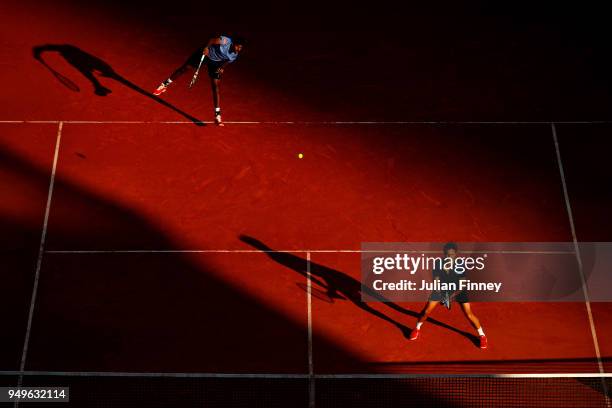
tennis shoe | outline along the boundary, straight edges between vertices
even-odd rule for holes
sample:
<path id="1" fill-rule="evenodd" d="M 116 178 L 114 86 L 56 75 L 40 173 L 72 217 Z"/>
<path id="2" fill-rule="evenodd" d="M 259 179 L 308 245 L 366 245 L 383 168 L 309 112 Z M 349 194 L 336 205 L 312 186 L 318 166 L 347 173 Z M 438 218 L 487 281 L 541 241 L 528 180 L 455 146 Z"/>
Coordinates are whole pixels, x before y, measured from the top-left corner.
<path id="1" fill-rule="evenodd" d="M 416 329 L 416 328 L 412 330 L 410 335 L 409 340 L 413 341 L 418 339 L 420 333 L 420 329 Z"/>
<path id="2" fill-rule="evenodd" d="M 167 91 L 168 85 L 164 83 L 162 83 L 153 91 L 153 95 L 158 96 Z"/>
<path id="3" fill-rule="evenodd" d="M 222 119 L 220 114 L 216 114 L 215 117 L 215 124 L 218 126 L 224 126 Z"/>
<path id="4" fill-rule="evenodd" d="M 480 336 L 480 348 L 483 349 L 487 349 L 488 347 L 488 343 L 487 338 L 484 334 L 483 336 Z"/>

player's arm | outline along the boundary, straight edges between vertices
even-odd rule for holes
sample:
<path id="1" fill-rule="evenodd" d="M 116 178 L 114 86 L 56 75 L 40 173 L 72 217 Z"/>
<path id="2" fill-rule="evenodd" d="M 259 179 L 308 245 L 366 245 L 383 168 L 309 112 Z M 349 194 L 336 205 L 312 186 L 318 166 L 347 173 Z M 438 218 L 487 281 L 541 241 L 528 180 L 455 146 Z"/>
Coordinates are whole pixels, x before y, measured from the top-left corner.
<path id="1" fill-rule="evenodd" d="M 209 47 L 215 45 L 219 45 L 223 44 L 227 42 L 227 38 L 222 36 L 217 36 L 219 37 L 214 37 L 210 39 L 204 49 L 203 54 L 207 56 L 208 56 L 209 51 Z"/>

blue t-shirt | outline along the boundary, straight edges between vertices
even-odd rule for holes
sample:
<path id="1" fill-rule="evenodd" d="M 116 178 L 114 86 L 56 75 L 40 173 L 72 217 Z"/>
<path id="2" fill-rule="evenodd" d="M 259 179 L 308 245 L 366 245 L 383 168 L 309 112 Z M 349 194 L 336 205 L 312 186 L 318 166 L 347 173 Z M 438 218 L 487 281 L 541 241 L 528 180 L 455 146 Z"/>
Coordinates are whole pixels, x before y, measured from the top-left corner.
<path id="1" fill-rule="evenodd" d="M 220 36 L 221 44 L 212 45 L 208 47 L 208 56 L 212 61 L 221 62 L 233 62 L 238 56 L 238 54 L 229 50 L 232 44 L 231 38 L 224 36 Z"/>

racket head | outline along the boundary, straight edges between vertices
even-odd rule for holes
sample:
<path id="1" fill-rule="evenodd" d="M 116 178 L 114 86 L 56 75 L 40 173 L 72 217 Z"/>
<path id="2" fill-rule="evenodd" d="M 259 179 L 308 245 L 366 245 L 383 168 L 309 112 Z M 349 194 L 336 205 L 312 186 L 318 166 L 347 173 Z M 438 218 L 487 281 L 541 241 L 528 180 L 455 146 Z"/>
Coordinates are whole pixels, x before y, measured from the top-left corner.
<path id="1" fill-rule="evenodd" d="M 442 302 L 441 302 L 449 311 L 451 308 L 451 299 L 449 294 L 447 293 L 449 292 L 444 291 L 442 298 Z"/>
<path id="2" fill-rule="evenodd" d="M 52 73 L 56 79 L 57 79 L 65 86 L 72 91 L 76 92 L 80 92 L 80 88 L 72 81 L 68 78 L 61 74 L 55 70 L 44 61 L 45 60 L 40 59 L 41 64 Z"/>

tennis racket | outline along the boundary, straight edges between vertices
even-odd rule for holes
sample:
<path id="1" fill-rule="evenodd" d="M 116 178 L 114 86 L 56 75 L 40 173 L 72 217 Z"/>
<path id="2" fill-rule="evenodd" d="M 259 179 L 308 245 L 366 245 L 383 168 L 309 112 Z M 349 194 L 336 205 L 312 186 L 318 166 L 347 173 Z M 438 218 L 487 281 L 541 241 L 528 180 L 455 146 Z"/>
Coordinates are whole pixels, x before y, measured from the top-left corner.
<path id="1" fill-rule="evenodd" d="M 448 291 L 442 291 L 442 298 L 441 302 L 449 311 L 451 308 L 451 300 L 452 302 L 451 296 Z"/>
<path id="2" fill-rule="evenodd" d="M 199 64 L 189 84 L 189 88 L 192 88 L 195 84 L 197 81 L 199 74 L 200 69 L 206 57 L 206 55 L 202 54 Z"/>

